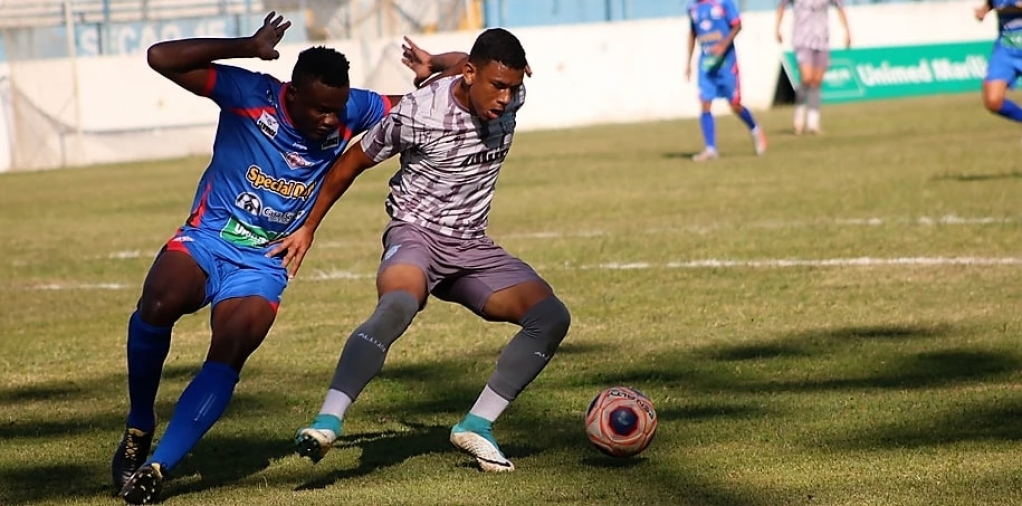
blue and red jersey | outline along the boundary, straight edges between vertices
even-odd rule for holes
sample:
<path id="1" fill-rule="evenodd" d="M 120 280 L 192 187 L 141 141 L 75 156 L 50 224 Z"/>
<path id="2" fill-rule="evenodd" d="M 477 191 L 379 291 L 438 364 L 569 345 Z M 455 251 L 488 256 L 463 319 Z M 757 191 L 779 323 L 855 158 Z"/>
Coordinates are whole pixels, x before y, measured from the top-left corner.
<path id="1" fill-rule="evenodd" d="M 740 23 L 739 11 L 733 0 L 693 0 L 687 7 L 691 29 L 701 50 L 699 65 L 700 73 L 715 73 L 722 69 L 731 69 L 737 61 L 733 42 L 722 55 L 716 56 L 711 53 L 710 49 L 726 38 L 734 26 Z"/>
<path id="2" fill-rule="evenodd" d="M 1022 57 L 1022 11 L 1009 11 L 1005 12 L 997 10 L 998 34 L 997 45 L 1001 46 L 1011 57 Z M 995 9 L 1022 9 L 1022 1 L 1016 0 L 991 0 L 990 5 Z"/>
<path id="3" fill-rule="evenodd" d="M 264 248 L 270 241 L 289 234 L 299 228 L 310 210 L 326 172 L 352 139 L 382 119 L 389 111 L 391 104 L 387 98 L 370 91 L 352 88 L 345 109 L 340 113 L 341 125 L 323 140 L 314 142 L 297 131 L 286 111 L 284 98 L 290 83 L 283 83 L 268 75 L 226 65 L 213 64 L 204 95 L 212 99 L 221 109 L 211 162 L 200 179 L 189 217 L 184 227 L 216 233 L 224 240 L 240 248 Z"/>

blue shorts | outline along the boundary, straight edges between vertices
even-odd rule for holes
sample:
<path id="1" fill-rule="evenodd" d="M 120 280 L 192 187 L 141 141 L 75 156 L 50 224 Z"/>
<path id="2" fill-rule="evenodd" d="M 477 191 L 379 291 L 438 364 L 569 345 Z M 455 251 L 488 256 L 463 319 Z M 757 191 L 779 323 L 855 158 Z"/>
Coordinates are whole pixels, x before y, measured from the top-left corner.
<path id="1" fill-rule="evenodd" d="M 1006 49 L 999 44 L 995 43 L 988 64 L 987 74 L 984 81 L 1000 81 L 1007 82 L 1009 87 L 1014 87 L 1019 77 L 1022 76 L 1022 56 L 1017 56 L 1012 54 Z"/>
<path id="2" fill-rule="evenodd" d="M 208 276 L 203 306 L 210 304 L 215 305 L 226 299 L 254 296 L 258 296 L 268 300 L 275 310 L 279 307 L 283 292 L 288 283 L 288 275 L 280 258 L 268 258 L 259 250 L 249 250 L 240 248 L 220 238 L 217 233 L 182 227 L 164 246 L 164 251 L 179 251 L 190 255 Z"/>
<path id="3" fill-rule="evenodd" d="M 698 79 L 700 98 L 701 102 L 711 102 L 715 99 L 720 98 L 727 99 L 730 103 L 735 104 L 740 103 L 740 94 L 739 75 L 737 63 L 725 64 L 720 67 L 710 71 L 700 71 Z"/>

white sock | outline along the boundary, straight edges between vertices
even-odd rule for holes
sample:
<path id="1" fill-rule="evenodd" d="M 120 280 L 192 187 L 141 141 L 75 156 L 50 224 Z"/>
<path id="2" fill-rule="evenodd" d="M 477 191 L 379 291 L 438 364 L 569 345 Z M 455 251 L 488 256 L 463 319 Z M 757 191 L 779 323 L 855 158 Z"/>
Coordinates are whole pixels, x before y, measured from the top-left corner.
<path id="1" fill-rule="evenodd" d="M 805 105 L 796 105 L 794 109 L 794 113 L 793 124 L 796 129 L 802 129 L 805 124 L 805 118 L 807 109 Z"/>
<path id="2" fill-rule="evenodd" d="M 335 416 L 343 420 L 346 411 L 354 401 L 349 396 L 337 390 L 329 389 L 324 402 L 320 410 L 320 414 L 326 414 Z"/>
<path id="3" fill-rule="evenodd" d="M 807 129 L 815 131 L 820 129 L 820 109 L 809 109 L 807 112 Z"/>
<path id="4" fill-rule="evenodd" d="M 486 386 L 481 393 L 469 413 L 473 415 L 478 416 L 491 422 L 495 421 L 509 405 L 510 401 L 503 398 Z"/>

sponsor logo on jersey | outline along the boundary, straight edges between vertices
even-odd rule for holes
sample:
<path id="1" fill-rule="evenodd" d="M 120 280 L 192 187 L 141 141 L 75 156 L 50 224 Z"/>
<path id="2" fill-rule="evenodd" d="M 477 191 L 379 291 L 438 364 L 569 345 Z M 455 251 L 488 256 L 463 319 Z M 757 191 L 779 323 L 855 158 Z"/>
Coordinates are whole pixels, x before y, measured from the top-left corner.
<path id="1" fill-rule="evenodd" d="M 261 168 L 255 165 L 251 165 L 246 174 L 246 178 L 253 188 L 267 190 L 287 198 L 299 198 L 305 200 L 312 195 L 316 186 L 315 182 L 307 183 L 284 178 L 276 178 L 263 172 Z"/>
<path id="2" fill-rule="evenodd" d="M 256 194 L 249 192 L 240 193 L 236 198 L 235 205 L 244 211 L 254 216 L 259 216 L 263 207 L 261 199 Z"/>
<path id="3" fill-rule="evenodd" d="M 720 5 L 714 5 L 710 11 L 710 16 L 714 19 L 718 19 L 724 17 L 724 12 Z"/>
<path id="4" fill-rule="evenodd" d="M 273 139 L 276 136 L 279 129 L 279 124 L 276 118 L 264 111 L 263 111 L 257 121 L 257 125 L 261 132 Z"/>
<path id="5" fill-rule="evenodd" d="M 261 212 L 261 216 L 271 222 L 287 225 L 291 224 L 294 220 L 302 216 L 305 212 L 304 210 L 296 211 L 280 211 L 270 207 L 264 207 Z"/>
<path id="6" fill-rule="evenodd" d="M 280 236 L 282 234 L 269 231 L 263 228 L 245 223 L 231 216 L 224 228 L 220 231 L 220 236 L 227 241 L 237 245 L 251 247 L 263 247 Z"/>
<path id="7" fill-rule="evenodd" d="M 320 149 L 329 149 L 337 147 L 340 145 L 340 131 L 338 130 L 331 133 L 326 139 L 322 145 Z"/>
<path id="8" fill-rule="evenodd" d="M 308 160 L 298 153 L 296 152 L 288 152 L 286 153 L 281 153 L 284 159 L 290 168 L 293 169 L 303 168 L 312 166 L 314 163 Z"/>
<path id="9" fill-rule="evenodd" d="M 460 166 L 465 167 L 487 163 L 493 163 L 503 161 L 506 157 L 510 149 L 510 144 L 499 148 L 483 152 L 477 152 L 465 158 Z"/>

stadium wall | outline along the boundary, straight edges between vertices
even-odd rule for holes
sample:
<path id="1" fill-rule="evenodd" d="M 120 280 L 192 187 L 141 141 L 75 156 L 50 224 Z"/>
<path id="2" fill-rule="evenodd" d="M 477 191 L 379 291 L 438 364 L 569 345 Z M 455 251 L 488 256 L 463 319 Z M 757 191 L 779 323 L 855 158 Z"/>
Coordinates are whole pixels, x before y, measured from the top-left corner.
<path id="1" fill-rule="evenodd" d="M 67 107 L 68 90 L 54 90 L 68 84 L 51 76 L 67 74 L 68 61 L 57 59 L 23 62 L 15 83 L 0 75 L 0 170 L 49 168 L 209 154 L 218 109 L 207 100 L 189 95 L 150 70 L 141 55 L 83 56 L 76 60 L 78 107 L 73 111 Z M 535 77 L 527 81 L 529 99 L 518 120 L 521 130 L 530 130 L 693 117 L 699 115 L 695 84 L 684 80 L 684 51 L 687 41 L 687 19 L 678 17 L 651 20 L 514 29 L 528 51 Z M 980 24 L 972 18 L 973 1 L 852 6 L 848 10 L 855 46 L 868 47 L 993 39 L 997 27 L 992 17 Z M 737 40 L 744 103 L 757 110 L 771 106 L 781 73 L 782 47 L 775 42 L 773 11 L 743 14 L 743 30 Z M 400 64 L 400 39 L 366 41 L 344 40 L 324 42 L 348 55 L 353 64 L 351 76 L 353 84 L 386 93 L 409 92 L 410 73 Z M 59 139 L 17 139 L 11 121 L 11 95 L 18 92 L 41 115 L 67 126 Z M 308 43 L 282 44 L 280 60 L 269 62 L 237 60 L 234 64 L 288 78 L 295 57 Z M 477 32 L 449 32 L 417 36 L 416 42 L 433 51 L 469 48 Z M 14 152 L 15 147 L 53 145 L 63 154 L 26 164 Z M 834 41 L 841 41 L 839 26 L 834 18 Z M 785 19 L 784 34 L 790 33 L 790 13 Z M 727 112 L 726 104 L 718 104 L 717 113 Z"/>

